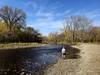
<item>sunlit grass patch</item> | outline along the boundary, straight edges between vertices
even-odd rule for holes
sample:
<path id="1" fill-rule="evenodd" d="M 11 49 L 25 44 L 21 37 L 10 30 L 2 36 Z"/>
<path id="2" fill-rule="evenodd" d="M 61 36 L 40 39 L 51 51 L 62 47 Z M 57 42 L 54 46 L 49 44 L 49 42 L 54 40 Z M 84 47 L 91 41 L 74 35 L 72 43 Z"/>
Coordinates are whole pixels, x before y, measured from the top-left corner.
<path id="1" fill-rule="evenodd" d="M 34 47 L 43 46 L 45 44 L 35 43 L 9 43 L 5 44 L 0 44 L 0 49 L 8 49 L 19 48 L 23 48 Z"/>

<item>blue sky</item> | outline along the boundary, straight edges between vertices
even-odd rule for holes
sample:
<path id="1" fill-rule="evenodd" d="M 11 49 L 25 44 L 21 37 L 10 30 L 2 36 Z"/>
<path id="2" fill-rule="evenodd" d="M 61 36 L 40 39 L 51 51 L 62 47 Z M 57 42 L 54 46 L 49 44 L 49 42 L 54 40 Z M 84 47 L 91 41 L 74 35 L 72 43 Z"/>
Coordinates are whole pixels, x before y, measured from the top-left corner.
<path id="1" fill-rule="evenodd" d="M 93 24 L 97 26 L 100 26 L 100 0 L 0 0 L 0 9 L 3 6 L 7 5 L 15 8 L 19 8 L 24 10 L 26 12 L 27 16 L 27 25 L 36 28 L 34 29 L 40 30 L 38 31 L 44 35 L 48 35 L 48 33 L 53 32 L 59 31 L 62 28 L 64 19 L 69 16 L 74 15 L 84 15 L 88 17 L 89 19 L 93 20 Z"/>

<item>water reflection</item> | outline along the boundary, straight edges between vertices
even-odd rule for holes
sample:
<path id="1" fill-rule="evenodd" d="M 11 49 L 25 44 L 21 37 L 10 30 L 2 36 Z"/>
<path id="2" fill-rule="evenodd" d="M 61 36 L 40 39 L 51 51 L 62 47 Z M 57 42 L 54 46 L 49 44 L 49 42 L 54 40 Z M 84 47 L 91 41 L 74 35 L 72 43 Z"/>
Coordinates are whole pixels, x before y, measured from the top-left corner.
<path id="1" fill-rule="evenodd" d="M 9 75 L 17 75 L 21 74 L 22 75 L 27 75 L 25 74 L 30 75 L 28 74 L 32 75 L 31 74 L 34 70 L 35 72 L 40 70 L 42 67 L 42 69 L 46 67 L 48 65 L 54 63 L 58 60 L 60 56 L 60 52 L 59 52 L 61 49 L 61 47 L 53 47 L 55 48 L 49 47 L 42 47 L 40 48 L 28 49 L 12 50 L 1 50 L 0 53 L 0 75 L 6 75 L 4 74 Z"/>

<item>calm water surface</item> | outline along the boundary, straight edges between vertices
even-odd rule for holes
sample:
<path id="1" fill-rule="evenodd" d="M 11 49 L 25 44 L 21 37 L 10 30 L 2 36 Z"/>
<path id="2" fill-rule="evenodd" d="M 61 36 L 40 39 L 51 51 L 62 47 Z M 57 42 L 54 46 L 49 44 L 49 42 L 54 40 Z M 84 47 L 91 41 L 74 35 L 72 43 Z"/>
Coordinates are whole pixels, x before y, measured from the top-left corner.
<path id="1" fill-rule="evenodd" d="M 62 47 L 63 46 L 56 46 L 56 45 L 54 46 L 50 45 L 52 46 L 47 46 L 36 48 L 23 49 L 9 50 L 1 50 L 0 53 L 0 75 L 21 75 L 21 73 L 23 73 L 22 75 L 24 75 L 24 72 L 26 72 L 30 73 L 34 71 L 38 71 L 40 68 L 44 68 L 49 65 L 57 62 L 57 61 L 60 57 L 60 51 Z"/>

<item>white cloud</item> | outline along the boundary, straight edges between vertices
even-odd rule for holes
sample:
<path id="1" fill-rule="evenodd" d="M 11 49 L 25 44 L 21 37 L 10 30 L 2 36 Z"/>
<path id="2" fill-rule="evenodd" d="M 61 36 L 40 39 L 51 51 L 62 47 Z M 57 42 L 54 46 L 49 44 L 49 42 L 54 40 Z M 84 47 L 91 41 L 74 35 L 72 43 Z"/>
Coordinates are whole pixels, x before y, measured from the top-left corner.
<path id="1" fill-rule="evenodd" d="M 100 20 L 95 20 L 95 22 L 93 22 L 94 27 L 95 26 L 99 26 L 100 28 Z"/>
<path id="2" fill-rule="evenodd" d="M 49 29 L 49 28 L 52 29 L 50 28 L 55 29 L 53 28 L 57 29 L 61 28 L 62 24 L 62 21 L 64 20 L 59 20 L 47 19 L 38 19 L 35 23 L 34 22 L 35 26 L 39 27 L 43 27 Z"/>
<path id="3" fill-rule="evenodd" d="M 96 9 L 94 10 L 89 11 L 85 10 L 80 10 L 76 12 L 74 12 L 74 15 L 83 15 L 91 19 L 93 19 L 99 17 L 100 17 L 100 9 Z"/>
<path id="4" fill-rule="evenodd" d="M 70 9 L 66 10 L 63 12 L 58 12 L 54 10 L 50 10 L 52 9 L 48 10 L 47 7 L 38 7 L 38 3 L 37 5 L 34 1 L 34 6 L 32 7 L 36 8 L 36 11 L 28 15 L 33 15 L 37 18 L 35 18 L 35 22 L 32 22 L 34 23 L 30 25 L 41 31 L 42 33 L 47 35 L 49 33 L 53 31 L 57 31 L 58 29 L 58 31 L 63 27 L 62 23 L 63 25 L 63 20 L 67 17 L 74 15 L 83 15 L 84 17 L 84 15 L 89 18 L 94 20 L 95 21 L 94 24 L 96 24 L 100 25 L 100 22 L 95 20 L 99 17 L 100 17 L 100 9 L 90 10 L 92 11 L 82 10 L 82 9 L 78 11 L 75 11 Z M 55 6 L 54 9 L 56 8 Z"/>
<path id="5" fill-rule="evenodd" d="M 36 11 L 36 16 L 41 17 L 41 16 L 44 17 L 49 17 L 53 16 L 53 13 L 49 12 L 38 11 L 37 13 Z"/>
<path id="6" fill-rule="evenodd" d="M 76 12 L 77 11 L 73 12 L 71 12 L 70 11 L 69 16 L 76 15 L 86 16 L 87 17 L 93 21 L 93 25 L 97 26 L 95 25 L 100 26 L 100 9 L 95 9 L 93 10 L 80 10 Z"/>
<path id="7" fill-rule="evenodd" d="M 45 35 L 49 34 L 47 33 L 59 31 L 62 27 L 63 19 L 59 20 L 54 20 L 54 19 L 53 15 L 52 17 L 42 18 L 37 18 L 37 19 L 33 25 L 30 26 L 32 26 L 39 30 L 40 30 L 41 33 Z"/>
<path id="8" fill-rule="evenodd" d="M 72 13 L 72 10 L 68 9 L 70 10 L 67 10 L 61 13 L 57 13 L 54 15 L 59 16 L 63 16 L 61 17 L 66 16 Z"/>

